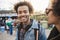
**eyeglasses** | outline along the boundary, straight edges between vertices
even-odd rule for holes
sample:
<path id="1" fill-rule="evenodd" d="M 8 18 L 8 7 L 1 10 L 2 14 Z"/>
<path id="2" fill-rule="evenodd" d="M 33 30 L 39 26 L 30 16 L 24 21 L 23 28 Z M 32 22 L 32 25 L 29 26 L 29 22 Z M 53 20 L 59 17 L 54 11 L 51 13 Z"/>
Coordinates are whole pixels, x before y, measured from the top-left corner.
<path id="1" fill-rule="evenodd" d="M 45 11 L 47 15 L 48 15 L 50 11 L 53 11 L 53 9 L 50 9 L 46 8 L 46 11 Z"/>

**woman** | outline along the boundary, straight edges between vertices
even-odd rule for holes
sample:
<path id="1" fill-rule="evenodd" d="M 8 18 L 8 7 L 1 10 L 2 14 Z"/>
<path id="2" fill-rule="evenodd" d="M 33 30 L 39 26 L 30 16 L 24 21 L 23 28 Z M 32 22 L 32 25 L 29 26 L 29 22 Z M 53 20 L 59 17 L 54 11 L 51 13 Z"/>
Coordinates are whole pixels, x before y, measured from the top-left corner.
<path id="1" fill-rule="evenodd" d="M 60 0 L 54 0 L 52 4 L 53 5 L 48 6 L 50 7 L 46 9 L 46 13 L 48 17 L 48 24 L 54 24 L 55 26 L 52 30 L 47 40 L 60 40 Z"/>

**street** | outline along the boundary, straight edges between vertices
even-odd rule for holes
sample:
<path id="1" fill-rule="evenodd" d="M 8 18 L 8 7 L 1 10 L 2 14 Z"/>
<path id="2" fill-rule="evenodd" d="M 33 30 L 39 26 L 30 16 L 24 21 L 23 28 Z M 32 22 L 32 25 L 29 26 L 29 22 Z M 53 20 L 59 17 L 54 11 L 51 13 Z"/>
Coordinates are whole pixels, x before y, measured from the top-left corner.
<path id="1" fill-rule="evenodd" d="M 6 31 L 3 33 L 0 32 L 0 40 L 15 40 L 15 37 L 16 35 L 14 31 L 12 36 L 11 34 L 10 36 L 9 32 L 8 35 Z"/>
<path id="2" fill-rule="evenodd" d="M 0 31 L 0 40 L 15 40 L 16 34 L 16 32 L 14 30 L 13 35 L 10 35 L 8 32 L 8 35 L 6 31 L 2 33 Z M 48 38 L 48 36 L 50 32 L 50 30 L 48 29 L 44 30 L 46 31 L 46 35 Z"/>

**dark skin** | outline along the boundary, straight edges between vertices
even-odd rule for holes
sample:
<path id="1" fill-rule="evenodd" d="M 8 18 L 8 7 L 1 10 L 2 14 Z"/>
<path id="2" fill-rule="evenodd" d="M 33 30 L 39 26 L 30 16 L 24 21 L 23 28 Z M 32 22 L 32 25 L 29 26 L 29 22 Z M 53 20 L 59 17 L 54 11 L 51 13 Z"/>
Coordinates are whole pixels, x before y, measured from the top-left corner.
<path id="1" fill-rule="evenodd" d="M 30 14 L 28 6 L 24 6 L 26 5 L 22 6 L 19 6 L 17 10 L 18 13 L 17 13 L 19 21 L 22 22 L 23 25 L 29 25 L 30 23 L 30 17 L 29 17 L 31 13 Z"/>
<path id="2" fill-rule="evenodd" d="M 56 15 L 58 16 L 54 15 L 54 14 L 53 10 L 52 10 L 47 14 L 48 18 L 48 23 L 50 24 L 54 24 L 59 32 L 60 32 L 60 16 Z M 48 7 L 48 10 L 52 9 L 53 9 L 53 3 L 58 1 L 56 0 L 51 0 L 51 2 Z"/>

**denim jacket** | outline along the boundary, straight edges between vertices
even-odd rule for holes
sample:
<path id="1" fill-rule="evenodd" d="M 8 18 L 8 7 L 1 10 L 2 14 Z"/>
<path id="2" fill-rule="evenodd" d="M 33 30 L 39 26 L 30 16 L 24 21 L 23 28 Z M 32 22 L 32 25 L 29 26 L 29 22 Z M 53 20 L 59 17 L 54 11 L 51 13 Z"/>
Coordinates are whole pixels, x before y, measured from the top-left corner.
<path id="1" fill-rule="evenodd" d="M 38 22 L 35 20 L 34 19 L 32 25 L 26 33 L 24 37 L 24 40 L 35 40 L 34 29 L 32 28 L 34 28 L 38 29 Z M 38 32 L 40 32 L 38 36 L 39 36 L 38 39 L 41 40 L 47 40 L 46 37 L 45 33 L 45 29 L 41 27 L 41 24 L 39 30 L 41 30 Z M 14 40 L 18 40 L 18 28 L 17 30 L 16 39 Z"/>

